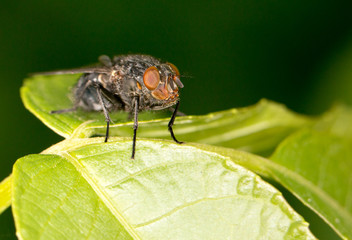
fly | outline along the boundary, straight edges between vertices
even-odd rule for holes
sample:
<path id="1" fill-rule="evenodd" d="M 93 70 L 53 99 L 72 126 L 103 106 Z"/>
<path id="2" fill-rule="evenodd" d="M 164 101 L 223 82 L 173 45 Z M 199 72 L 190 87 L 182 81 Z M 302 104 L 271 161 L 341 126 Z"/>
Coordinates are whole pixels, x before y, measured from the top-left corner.
<path id="1" fill-rule="evenodd" d="M 134 115 L 132 155 L 132 160 L 135 156 L 137 131 L 138 127 L 138 115 L 139 111 L 148 110 L 159 110 L 168 108 L 175 105 L 174 110 L 168 125 L 168 129 L 173 140 L 177 143 L 182 144 L 176 138 L 173 131 L 173 126 L 180 102 L 179 93 L 179 88 L 183 88 L 179 71 L 173 63 L 163 62 L 158 59 L 148 55 L 121 55 L 110 58 L 105 55 L 99 56 L 99 64 L 94 67 L 81 68 L 68 70 L 40 73 L 43 75 L 84 73 L 79 79 L 73 91 L 74 99 L 73 107 L 68 109 L 56 110 L 50 113 L 55 114 L 75 111 L 79 108 L 88 111 L 103 111 L 106 122 L 106 127 L 105 142 L 107 142 L 109 137 L 109 127 L 111 120 L 108 112 L 120 110 L 126 111 Z"/>

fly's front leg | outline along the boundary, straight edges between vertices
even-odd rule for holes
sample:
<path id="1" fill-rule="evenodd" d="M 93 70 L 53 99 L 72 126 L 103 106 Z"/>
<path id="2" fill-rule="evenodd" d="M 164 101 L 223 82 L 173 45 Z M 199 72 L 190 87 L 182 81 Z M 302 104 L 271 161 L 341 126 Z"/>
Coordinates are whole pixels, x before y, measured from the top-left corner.
<path id="1" fill-rule="evenodd" d="M 179 101 L 177 101 L 174 111 L 168 124 L 168 129 L 170 133 L 172 138 L 176 143 L 180 144 L 184 143 L 179 141 L 178 141 L 175 136 L 172 128 L 173 125 L 176 117 L 179 105 Z"/>
<path id="2" fill-rule="evenodd" d="M 131 159 L 134 159 L 135 155 L 136 144 L 136 140 L 138 125 L 138 117 L 139 101 L 139 96 L 135 96 L 137 97 L 134 97 L 134 126 L 133 124 L 134 133 L 133 137 L 132 154 Z"/>
<path id="3" fill-rule="evenodd" d="M 103 142 L 107 142 L 109 137 L 109 125 L 111 121 L 108 111 L 104 103 L 102 96 L 102 91 L 100 86 L 98 85 L 97 84 L 96 88 L 98 99 L 101 106 L 102 107 L 106 122 L 107 122 L 106 132 L 105 141 Z"/>

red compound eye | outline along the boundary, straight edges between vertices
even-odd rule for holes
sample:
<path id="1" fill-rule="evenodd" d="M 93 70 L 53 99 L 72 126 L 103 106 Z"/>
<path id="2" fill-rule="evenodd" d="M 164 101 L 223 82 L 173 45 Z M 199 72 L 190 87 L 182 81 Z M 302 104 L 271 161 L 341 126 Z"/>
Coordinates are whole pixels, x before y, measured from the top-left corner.
<path id="1" fill-rule="evenodd" d="M 160 82 L 160 75 L 158 69 L 154 66 L 150 67 L 144 72 L 143 80 L 144 84 L 149 90 L 153 90 L 157 88 Z"/>

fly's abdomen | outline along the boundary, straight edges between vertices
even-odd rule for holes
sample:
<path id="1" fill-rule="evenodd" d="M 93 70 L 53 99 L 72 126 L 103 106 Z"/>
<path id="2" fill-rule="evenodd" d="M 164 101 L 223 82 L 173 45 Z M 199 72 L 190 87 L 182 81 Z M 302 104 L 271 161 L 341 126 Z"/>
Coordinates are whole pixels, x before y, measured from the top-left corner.
<path id="1" fill-rule="evenodd" d="M 101 91 L 102 98 L 105 108 L 109 111 L 124 110 L 124 105 L 121 101 L 119 97 L 112 94 L 101 86 L 98 88 L 94 85 L 101 85 L 97 80 L 97 74 L 83 74 L 79 80 L 74 91 L 74 95 L 79 107 L 87 111 L 102 111 L 103 109 L 100 103 L 97 91 Z"/>

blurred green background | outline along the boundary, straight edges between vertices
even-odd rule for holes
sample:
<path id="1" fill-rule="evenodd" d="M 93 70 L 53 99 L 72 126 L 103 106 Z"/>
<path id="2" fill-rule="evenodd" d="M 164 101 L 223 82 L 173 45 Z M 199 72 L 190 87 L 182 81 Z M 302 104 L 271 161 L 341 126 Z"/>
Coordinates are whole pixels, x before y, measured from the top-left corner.
<path id="1" fill-rule="evenodd" d="M 1 141 L 0 178 L 8 176 L 17 158 L 32 153 L 38 153 L 62 139 L 46 127 L 38 120 L 24 109 L 19 94 L 19 89 L 28 73 L 76 67 L 96 62 L 97 57 L 102 54 L 113 55 L 131 53 L 143 53 L 152 55 L 174 63 L 180 70 L 182 74 L 192 76 L 182 80 L 185 86 L 182 92 L 181 110 L 187 114 L 200 114 L 253 104 L 263 97 L 286 104 L 290 108 L 298 112 L 310 114 L 318 114 L 326 110 L 337 100 L 352 104 L 352 16 L 351 11 L 352 1 L 334 0 L 308 1 L 299 0 L 291 1 L 258 0 L 244 1 L 235 0 L 211 1 L 111 1 L 77 1 L 73 0 L 45 1 L 3 0 L 0 9 L 0 52 L 1 102 Z M 8 209 L 0 218 L 0 239 L 14 239 L 14 229 L 11 218 L 11 213 Z M 313 220 L 312 229 L 317 228 L 320 223 Z"/>

